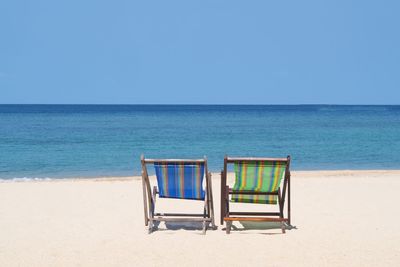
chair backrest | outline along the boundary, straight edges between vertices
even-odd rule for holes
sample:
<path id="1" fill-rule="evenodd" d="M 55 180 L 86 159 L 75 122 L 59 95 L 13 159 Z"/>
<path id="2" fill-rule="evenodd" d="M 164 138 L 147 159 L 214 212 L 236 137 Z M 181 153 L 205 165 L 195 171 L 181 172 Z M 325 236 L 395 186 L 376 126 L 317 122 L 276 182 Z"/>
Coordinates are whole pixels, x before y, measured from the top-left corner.
<path id="1" fill-rule="evenodd" d="M 187 199 L 204 200 L 205 196 L 205 192 L 203 188 L 203 184 L 205 169 L 205 159 L 204 161 L 190 162 L 191 161 L 183 162 L 161 162 L 163 161 L 154 162 L 154 166 L 159 190 L 159 196 L 166 198 L 174 198 Z"/>
<path id="2" fill-rule="evenodd" d="M 266 160 L 261 160 L 253 159 L 251 160 L 242 160 L 231 161 L 234 163 L 235 177 L 235 182 L 233 188 L 233 192 L 241 191 L 261 193 L 266 193 L 277 192 L 280 186 L 288 166 L 288 159 Z M 232 195 L 231 201 L 236 202 L 268 204 L 276 204 L 278 196 L 274 195 L 242 194 L 238 193 Z"/>

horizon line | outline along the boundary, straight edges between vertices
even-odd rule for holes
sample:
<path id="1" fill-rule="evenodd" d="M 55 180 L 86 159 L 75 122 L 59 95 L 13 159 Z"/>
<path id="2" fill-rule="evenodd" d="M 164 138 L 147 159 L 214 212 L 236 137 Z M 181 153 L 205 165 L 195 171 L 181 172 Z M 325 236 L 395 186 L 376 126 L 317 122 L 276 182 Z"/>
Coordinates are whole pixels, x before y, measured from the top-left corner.
<path id="1" fill-rule="evenodd" d="M 0 105 L 72 105 L 112 105 L 127 106 L 131 105 L 140 106 L 318 106 L 376 106 L 399 106 L 400 104 L 330 104 L 322 103 L 318 104 L 314 103 L 308 104 L 299 104 L 301 103 L 293 104 L 258 104 L 236 103 L 232 104 L 232 103 L 227 104 L 217 103 L 212 104 L 200 103 L 184 103 L 186 104 L 178 103 L 146 103 L 142 104 L 132 103 L 0 103 Z"/>

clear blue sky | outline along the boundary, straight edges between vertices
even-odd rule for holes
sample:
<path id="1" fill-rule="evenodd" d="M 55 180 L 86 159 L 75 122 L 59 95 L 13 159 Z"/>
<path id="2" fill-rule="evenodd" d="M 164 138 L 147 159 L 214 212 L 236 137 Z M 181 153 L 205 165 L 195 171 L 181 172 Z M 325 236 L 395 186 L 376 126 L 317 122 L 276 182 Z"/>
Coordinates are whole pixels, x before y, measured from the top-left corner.
<path id="1" fill-rule="evenodd" d="M 10 0 L 0 2 L 0 103 L 121 103 L 144 104 L 148 103 L 259 104 L 304 104 L 311 103 L 342 104 L 400 104 L 400 1 L 266 1 L 186 1 L 74 1 L 28 1 Z"/>

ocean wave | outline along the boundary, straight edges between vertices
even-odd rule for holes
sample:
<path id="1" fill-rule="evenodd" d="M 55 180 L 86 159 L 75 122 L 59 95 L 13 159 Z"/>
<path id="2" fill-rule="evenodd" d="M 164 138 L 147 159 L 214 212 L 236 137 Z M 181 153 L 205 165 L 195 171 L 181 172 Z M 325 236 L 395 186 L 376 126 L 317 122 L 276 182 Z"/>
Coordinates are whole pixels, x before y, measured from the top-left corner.
<path id="1" fill-rule="evenodd" d="M 49 181 L 54 180 L 57 178 L 53 178 L 45 177 L 46 178 L 38 177 L 17 177 L 13 178 L 0 178 L 0 182 L 19 182 L 36 181 Z"/>
<path id="2" fill-rule="evenodd" d="M 127 180 L 141 180 L 141 176 L 136 175 L 138 176 L 105 176 L 87 177 L 83 176 L 67 177 L 51 177 L 53 178 L 47 177 L 28 177 L 2 178 L 0 176 L 0 183 L 14 182 L 18 182 L 45 181 L 77 181 L 81 180 L 86 181 L 90 180 L 91 181 L 106 181 Z"/>

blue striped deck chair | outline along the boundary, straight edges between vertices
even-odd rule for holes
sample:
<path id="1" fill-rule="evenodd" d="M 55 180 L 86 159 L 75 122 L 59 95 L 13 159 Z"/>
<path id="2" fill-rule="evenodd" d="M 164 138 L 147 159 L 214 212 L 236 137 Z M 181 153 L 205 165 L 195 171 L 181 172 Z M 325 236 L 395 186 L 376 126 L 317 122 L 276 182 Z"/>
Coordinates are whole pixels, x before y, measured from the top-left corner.
<path id="1" fill-rule="evenodd" d="M 224 168 L 221 173 L 221 225 L 226 221 L 226 231 L 229 235 L 233 221 L 267 221 L 280 222 L 282 231 L 285 234 L 285 223 L 290 224 L 290 155 L 285 158 L 234 158 L 226 156 L 224 160 Z M 272 205 L 278 206 L 279 210 L 276 212 L 239 212 L 230 210 L 230 202 Z M 235 180 L 234 184 L 231 188 L 227 183 L 228 165 L 233 165 Z M 287 201 L 287 217 L 284 216 L 285 201 Z"/>
<path id="2" fill-rule="evenodd" d="M 155 229 L 154 222 L 160 221 L 171 222 L 169 221 L 198 222 L 203 222 L 203 233 L 205 233 L 210 223 L 215 229 L 211 179 L 211 174 L 207 171 L 207 158 L 194 160 L 184 159 L 147 159 L 142 155 L 141 160 L 142 170 L 143 192 L 145 223 L 150 234 Z M 161 213 L 155 211 L 157 194 L 160 199 L 165 198 L 169 198 L 187 200 L 204 201 L 204 208 L 202 213 Z M 148 164 L 153 165 L 157 183 L 158 184 L 151 189 L 150 181 L 147 168 Z"/>

